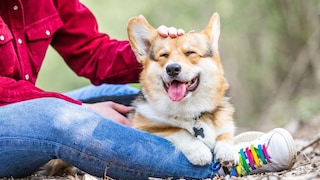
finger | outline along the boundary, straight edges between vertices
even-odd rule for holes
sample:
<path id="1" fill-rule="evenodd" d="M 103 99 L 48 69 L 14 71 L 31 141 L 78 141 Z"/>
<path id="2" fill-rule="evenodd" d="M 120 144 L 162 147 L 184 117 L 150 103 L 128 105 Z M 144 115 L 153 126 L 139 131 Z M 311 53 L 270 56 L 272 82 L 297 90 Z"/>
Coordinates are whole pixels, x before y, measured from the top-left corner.
<path id="1" fill-rule="evenodd" d="M 109 119 L 111 119 L 111 120 L 116 122 L 120 124 L 131 126 L 131 121 L 124 116 L 118 112 L 114 110 L 113 112 L 109 112 L 106 117 Z"/>
<path id="2" fill-rule="evenodd" d="M 168 37 L 168 27 L 167 27 L 163 25 L 162 25 L 158 27 L 157 30 L 160 36 L 166 38 L 164 37 Z"/>
<path id="3" fill-rule="evenodd" d="M 174 38 L 178 36 L 177 33 L 177 29 L 173 27 L 169 27 L 171 28 L 168 28 L 168 35 L 172 38 Z"/>
<path id="4" fill-rule="evenodd" d="M 112 108 L 118 112 L 123 113 L 128 113 L 132 111 L 133 109 L 133 107 L 129 106 L 121 105 L 123 104 L 113 103 L 112 106 Z"/>
<path id="5" fill-rule="evenodd" d="M 118 123 L 126 125 L 131 126 L 131 121 L 128 119 L 123 115 L 126 112 L 120 112 L 123 111 L 125 109 L 130 110 L 128 109 L 132 109 L 132 107 L 127 107 L 123 105 L 111 102 L 113 103 L 111 107 L 112 107 L 112 110 L 110 111 L 104 113 L 106 113 L 105 116 L 110 119 Z"/>
<path id="6" fill-rule="evenodd" d="M 115 121 L 119 123 L 124 125 L 131 126 L 131 124 L 132 124 L 130 120 L 129 120 L 125 117 L 121 115 L 121 117 L 118 117 Z"/>
<path id="7" fill-rule="evenodd" d="M 177 35 L 180 36 L 185 34 L 185 31 L 182 29 L 178 29 L 177 31 Z"/>

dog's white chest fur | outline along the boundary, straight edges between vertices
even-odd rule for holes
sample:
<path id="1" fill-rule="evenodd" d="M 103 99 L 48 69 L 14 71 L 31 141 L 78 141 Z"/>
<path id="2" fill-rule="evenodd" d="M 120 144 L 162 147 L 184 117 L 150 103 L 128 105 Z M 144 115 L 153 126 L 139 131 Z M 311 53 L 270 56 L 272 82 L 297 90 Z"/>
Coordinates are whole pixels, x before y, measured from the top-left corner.
<path id="1" fill-rule="evenodd" d="M 208 120 L 210 119 L 198 121 L 197 116 L 188 115 L 186 112 L 184 117 L 176 115 L 169 115 L 165 113 L 161 113 L 156 111 L 152 108 L 155 108 L 149 105 L 151 104 L 139 104 L 141 105 L 137 106 L 136 111 L 140 113 L 140 114 L 148 119 L 153 122 L 156 123 L 162 124 L 174 127 L 178 127 L 184 129 L 187 133 L 188 131 L 189 135 L 193 136 L 195 140 L 199 140 L 203 142 L 207 146 L 211 149 L 213 149 L 215 144 L 215 140 L 218 134 L 215 129 L 210 120 Z M 199 113 L 198 117 L 201 114 Z M 183 138 L 179 139 L 182 140 Z"/>
<path id="2" fill-rule="evenodd" d="M 211 164 L 213 156 L 213 151 L 216 155 L 214 156 L 220 160 L 234 161 L 238 155 L 234 151 L 233 147 L 227 143 L 221 142 L 222 141 L 217 142 L 216 140 L 218 136 L 227 132 L 233 132 L 234 126 L 232 123 L 223 126 L 218 128 L 214 126 L 211 119 L 205 119 L 206 117 L 201 115 L 201 112 L 196 115 L 195 116 L 196 112 L 190 113 L 184 112 L 177 110 L 177 115 L 169 115 L 170 114 L 174 114 L 172 107 L 162 109 L 161 111 L 154 106 L 146 102 L 140 103 L 136 106 L 136 111 L 144 117 L 156 124 L 182 128 L 180 130 L 174 133 L 169 133 L 166 135 L 161 134 L 165 138 L 173 143 L 187 158 L 192 164 L 200 165 Z M 201 120 L 197 119 L 197 118 L 201 117 Z"/>

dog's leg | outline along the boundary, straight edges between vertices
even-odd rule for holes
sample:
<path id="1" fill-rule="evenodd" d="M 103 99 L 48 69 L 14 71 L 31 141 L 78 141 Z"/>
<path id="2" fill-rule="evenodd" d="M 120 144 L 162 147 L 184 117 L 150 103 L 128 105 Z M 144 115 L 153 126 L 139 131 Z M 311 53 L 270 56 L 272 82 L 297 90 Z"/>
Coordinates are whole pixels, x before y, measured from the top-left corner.
<path id="1" fill-rule="evenodd" d="M 221 166 L 232 167 L 237 164 L 238 164 L 238 152 L 237 152 L 235 147 L 232 142 L 232 136 L 227 134 L 224 134 L 219 136 L 218 135 L 214 151 L 216 161 L 218 161 L 223 165 Z"/>
<path id="2" fill-rule="evenodd" d="M 233 139 L 235 128 L 234 122 L 233 121 L 233 117 L 234 109 L 230 103 L 228 102 L 229 98 L 224 98 L 215 113 L 215 121 L 213 121 L 214 126 L 217 132 L 216 143 L 214 147 L 214 157 L 216 161 L 220 162 L 223 166 L 230 167 L 234 166 L 234 165 L 238 164 L 239 158 L 238 153 L 234 145 L 233 144 Z"/>
<path id="3" fill-rule="evenodd" d="M 191 134 L 185 130 L 182 129 L 169 136 L 165 137 L 167 139 L 173 143 L 186 157 L 192 164 L 197 165 L 203 165 L 210 164 L 212 161 L 212 153 L 211 151 L 206 145 Z"/>

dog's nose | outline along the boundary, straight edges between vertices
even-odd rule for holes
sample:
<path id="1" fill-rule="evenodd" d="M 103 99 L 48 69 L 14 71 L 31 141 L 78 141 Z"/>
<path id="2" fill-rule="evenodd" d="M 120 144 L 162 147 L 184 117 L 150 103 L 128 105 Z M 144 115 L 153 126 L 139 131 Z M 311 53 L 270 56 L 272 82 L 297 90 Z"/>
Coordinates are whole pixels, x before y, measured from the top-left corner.
<path id="1" fill-rule="evenodd" d="M 181 67 L 180 65 L 176 63 L 173 63 L 166 66 L 166 71 L 169 76 L 173 76 L 173 77 L 178 75 L 181 71 Z"/>

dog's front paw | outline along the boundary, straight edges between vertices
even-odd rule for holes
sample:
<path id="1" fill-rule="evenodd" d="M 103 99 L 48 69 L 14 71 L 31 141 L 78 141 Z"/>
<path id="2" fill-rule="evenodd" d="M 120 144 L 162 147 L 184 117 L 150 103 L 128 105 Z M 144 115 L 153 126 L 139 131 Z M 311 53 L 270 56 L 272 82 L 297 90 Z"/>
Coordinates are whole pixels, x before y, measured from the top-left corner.
<path id="1" fill-rule="evenodd" d="M 212 161 L 212 153 L 208 147 L 206 145 L 199 141 L 195 142 L 197 143 L 193 143 L 187 146 L 188 147 L 181 148 L 181 150 L 188 160 L 194 165 L 198 165 L 202 166 L 208 164 L 210 164 Z"/>
<path id="2" fill-rule="evenodd" d="M 239 159 L 238 154 L 233 144 L 223 141 L 218 141 L 215 146 L 214 152 L 215 156 L 215 160 L 221 163 L 222 166 L 228 167 L 232 167 L 238 164 Z"/>

